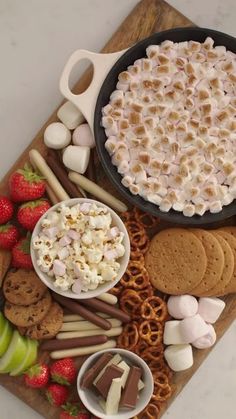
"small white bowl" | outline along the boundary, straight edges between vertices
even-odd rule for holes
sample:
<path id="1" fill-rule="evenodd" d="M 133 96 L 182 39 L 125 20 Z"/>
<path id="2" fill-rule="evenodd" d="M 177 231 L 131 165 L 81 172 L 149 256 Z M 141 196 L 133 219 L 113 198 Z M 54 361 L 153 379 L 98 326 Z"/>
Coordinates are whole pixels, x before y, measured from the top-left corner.
<path id="1" fill-rule="evenodd" d="M 97 297 L 97 296 L 110 290 L 113 286 L 117 284 L 125 272 L 129 261 L 130 255 L 130 243 L 128 233 L 124 224 L 118 215 L 110 208 L 104 204 L 95 200 L 83 198 L 76 198 L 63 201 L 51 207 L 40 219 L 37 223 L 34 229 L 32 234 L 31 245 L 30 249 L 32 261 L 34 268 L 37 274 L 43 283 L 49 288 L 55 292 L 66 297 L 76 299 L 85 299 Z M 81 291 L 81 294 L 76 294 L 71 290 L 63 291 L 54 285 L 54 279 L 48 276 L 47 273 L 42 272 L 37 264 L 37 251 L 33 247 L 33 240 L 39 233 L 41 229 L 41 224 L 43 220 L 47 217 L 49 213 L 56 210 L 62 203 L 70 207 L 75 205 L 79 203 L 85 203 L 83 202 L 94 203 L 99 207 L 107 208 L 111 215 L 112 219 L 112 226 L 117 226 L 124 234 L 123 244 L 125 248 L 125 254 L 119 259 L 120 267 L 115 280 L 107 282 L 99 286 L 94 290 L 90 290 L 86 292 Z"/>
<path id="2" fill-rule="evenodd" d="M 129 419 L 140 413 L 147 405 L 149 402 L 153 393 L 154 386 L 152 374 L 147 364 L 137 355 L 127 350 L 116 348 L 112 349 L 107 349 L 96 353 L 90 356 L 83 364 L 79 371 L 77 382 L 77 388 L 79 396 L 81 400 L 84 405 L 91 413 L 99 418 L 104 419 Z M 120 354 L 123 359 L 127 361 L 131 365 L 137 366 L 141 368 L 142 372 L 142 380 L 146 386 L 139 392 L 139 398 L 138 398 L 136 407 L 133 409 L 122 409 L 115 415 L 110 415 L 105 414 L 98 402 L 98 396 L 92 390 L 86 389 L 81 389 L 80 385 L 82 378 L 84 374 L 96 361 L 100 356 L 107 352 L 114 354 Z"/>

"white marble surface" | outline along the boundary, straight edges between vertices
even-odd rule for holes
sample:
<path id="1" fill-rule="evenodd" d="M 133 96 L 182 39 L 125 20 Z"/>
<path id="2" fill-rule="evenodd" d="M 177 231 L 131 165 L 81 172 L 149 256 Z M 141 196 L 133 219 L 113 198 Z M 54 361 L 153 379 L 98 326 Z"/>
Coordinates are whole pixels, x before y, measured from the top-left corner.
<path id="1" fill-rule="evenodd" d="M 5 173 L 20 153 L 28 144 L 61 99 L 58 89 L 58 80 L 65 62 L 72 51 L 80 47 L 98 51 L 104 44 L 138 0 L 23 0 L 0 0 L 0 40 L 1 62 L 0 96 L 1 156 L 0 176 Z M 236 345 L 236 326 L 235 322 L 214 349 L 211 354 L 165 415 L 163 419 L 219 419 L 224 418 L 235 419 L 236 361 L 235 349 Z M 236 36 L 235 22 L 236 16 L 235 0 L 170 0 L 171 4 L 199 25 L 224 31 Z M 1 388 L 0 395 L 1 419 L 41 419 L 39 415 Z"/>

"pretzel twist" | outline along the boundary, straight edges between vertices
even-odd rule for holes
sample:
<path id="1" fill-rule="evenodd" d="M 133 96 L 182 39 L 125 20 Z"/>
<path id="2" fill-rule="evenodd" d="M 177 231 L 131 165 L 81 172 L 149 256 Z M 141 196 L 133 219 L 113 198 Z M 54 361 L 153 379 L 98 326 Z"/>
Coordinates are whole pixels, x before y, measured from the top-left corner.
<path id="1" fill-rule="evenodd" d="M 155 320 L 144 320 L 139 326 L 139 333 L 140 337 L 144 340 L 151 346 L 157 346 L 162 343 L 163 331 L 163 325 L 159 322 Z"/>
<path id="2" fill-rule="evenodd" d="M 148 320 L 153 319 L 161 322 L 165 320 L 168 316 L 167 305 L 160 297 L 154 296 L 151 297 L 147 298 L 143 303 L 141 307 L 141 313 L 142 317 Z"/>
<path id="3" fill-rule="evenodd" d="M 131 350 L 129 351 L 134 350 L 138 342 L 139 338 L 138 328 L 136 323 L 135 322 L 131 322 L 131 323 L 126 324 L 123 329 L 123 332 L 119 336 L 117 342 L 119 347 L 124 349 Z"/>

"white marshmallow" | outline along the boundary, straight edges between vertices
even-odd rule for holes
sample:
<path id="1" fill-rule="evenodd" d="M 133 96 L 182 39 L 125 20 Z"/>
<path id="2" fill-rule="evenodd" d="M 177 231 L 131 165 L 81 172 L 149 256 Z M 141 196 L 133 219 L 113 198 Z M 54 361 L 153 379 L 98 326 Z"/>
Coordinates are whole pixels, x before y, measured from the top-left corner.
<path id="1" fill-rule="evenodd" d="M 182 295 L 180 296 L 171 296 L 168 300 L 167 305 L 168 311 L 171 316 L 176 319 L 183 319 L 185 318 L 194 316 L 198 311 L 198 302 L 196 298 L 192 296 L 188 295 Z"/>
<path id="2" fill-rule="evenodd" d="M 87 168 L 89 161 L 90 153 L 90 149 L 89 147 L 79 146 L 68 146 L 65 150 L 63 154 L 63 162 L 65 166 L 69 169 L 77 172 L 81 174 L 84 174 Z"/>
<path id="3" fill-rule="evenodd" d="M 63 276 L 65 274 L 66 268 L 65 264 L 59 260 L 57 258 L 55 261 L 54 259 L 53 267 L 53 271 L 54 275 L 59 276 Z"/>
<path id="4" fill-rule="evenodd" d="M 71 242 L 71 238 L 70 238 L 66 235 L 64 236 L 60 239 L 58 243 L 60 247 L 63 247 L 69 245 Z"/>
<path id="5" fill-rule="evenodd" d="M 172 345 L 166 348 L 164 352 L 164 356 L 166 360 L 167 363 L 172 370 L 176 372 L 181 371 L 183 371 L 189 368 L 193 365 L 193 356 L 192 349 L 191 345 L 187 344 L 183 344 L 185 345 Z"/>
<path id="6" fill-rule="evenodd" d="M 72 291 L 77 294 L 80 294 L 82 289 L 82 284 L 80 279 L 76 279 L 73 285 L 72 286 Z"/>
<path id="7" fill-rule="evenodd" d="M 59 118 L 68 129 L 72 130 L 74 129 L 79 125 L 84 122 L 84 118 L 82 114 L 78 108 L 72 103 L 68 101 L 67 101 L 60 107 L 57 113 L 58 118 Z"/>
<path id="8" fill-rule="evenodd" d="M 207 322 L 213 324 L 215 323 L 220 316 L 223 311 L 225 307 L 225 302 L 222 300 L 218 298 L 210 298 L 204 297 L 199 299 L 199 303 L 198 312 L 201 317 Z"/>
<path id="9" fill-rule="evenodd" d="M 163 341 L 165 345 L 176 344 L 184 344 L 185 342 L 182 337 L 181 332 L 180 334 L 180 329 L 179 324 L 180 326 L 180 321 L 176 320 L 172 320 L 174 321 L 167 321 L 165 324 L 164 332 Z"/>
<path id="10" fill-rule="evenodd" d="M 216 341 L 216 333 L 214 328 L 210 323 L 208 326 L 208 333 L 205 335 L 199 338 L 193 342 L 192 343 L 193 346 L 199 349 L 205 349 L 210 347 L 214 345 Z"/>
<path id="11" fill-rule="evenodd" d="M 197 339 L 207 334 L 208 330 L 208 326 L 203 319 L 198 313 L 194 316 L 183 319 L 180 323 L 180 331 L 182 336 L 186 343 L 191 343 Z"/>
<path id="12" fill-rule="evenodd" d="M 95 142 L 94 137 L 90 128 L 88 124 L 82 124 L 76 128 L 73 133 L 72 137 L 72 141 L 74 145 L 81 146 L 85 146 L 91 148 L 95 147 Z"/>
<path id="13" fill-rule="evenodd" d="M 56 149 L 61 149 L 65 147 L 70 143 L 71 139 L 71 134 L 68 128 L 62 123 L 58 122 L 54 122 L 47 126 L 47 127 L 44 133 L 44 141 L 45 145 L 49 148 Z"/>

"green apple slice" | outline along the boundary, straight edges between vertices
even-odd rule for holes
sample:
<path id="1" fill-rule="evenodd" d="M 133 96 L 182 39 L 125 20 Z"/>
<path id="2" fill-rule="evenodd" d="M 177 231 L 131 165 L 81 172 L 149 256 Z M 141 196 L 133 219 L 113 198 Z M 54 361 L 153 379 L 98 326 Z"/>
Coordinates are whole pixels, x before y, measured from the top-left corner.
<path id="1" fill-rule="evenodd" d="M 12 337 L 13 332 L 12 328 L 10 324 L 6 319 L 5 321 L 5 326 L 1 335 L 0 336 L 0 357 L 4 355 L 8 348 Z"/>
<path id="2" fill-rule="evenodd" d="M 6 352 L 2 358 L 0 360 L 0 373 L 5 373 L 10 372 L 18 367 L 18 366 L 23 360 L 26 354 L 27 350 L 26 339 L 21 336 L 17 330 L 16 329 L 13 333 L 11 341 L 9 346 Z"/>
<path id="3" fill-rule="evenodd" d="M 1 311 L 0 313 L 0 335 L 1 337 L 6 323 L 6 321 L 7 321 Z"/>
<path id="4" fill-rule="evenodd" d="M 27 338 L 26 342 L 27 346 L 27 351 L 25 356 L 21 363 L 18 367 L 11 371 L 10 375 L 13 376 L 19 375 L 24 372 L 27 368 L 34 364 L 37 358 L 37 351 L 38 343 L 36 340 L 32 340 L 28 338 Z"/>

